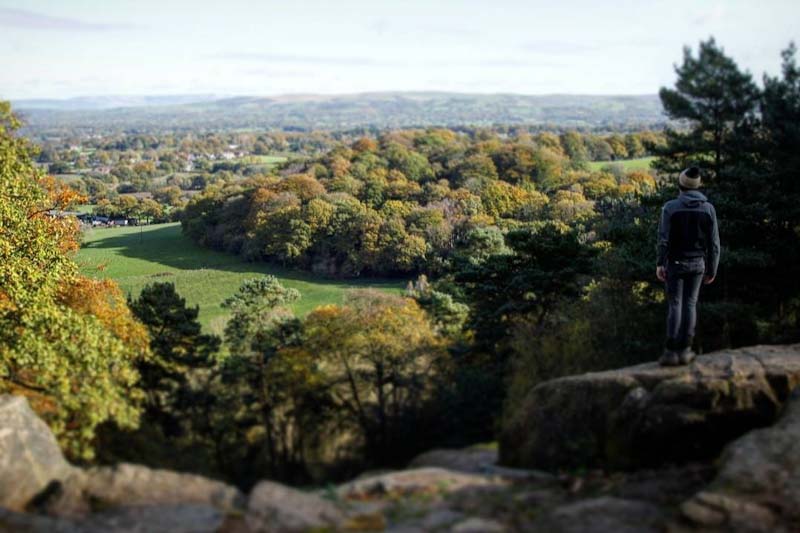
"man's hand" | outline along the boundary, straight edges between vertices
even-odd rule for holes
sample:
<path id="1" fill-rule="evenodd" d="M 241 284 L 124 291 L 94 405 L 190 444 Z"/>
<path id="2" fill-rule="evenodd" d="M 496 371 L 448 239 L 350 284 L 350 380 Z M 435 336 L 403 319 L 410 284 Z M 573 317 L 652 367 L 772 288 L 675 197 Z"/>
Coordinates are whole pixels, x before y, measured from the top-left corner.
<path id="1" fill-rule="evenodd" d="M 665 282 L 666 280 L 666 270 L 664 266 L 657 266 L 656 273 L 656 277 L 657 277 L 659 281 Z"/>
<path id="2" fill-rule="evenodd" d="M 705 275 L 703 281 L 705 285 L 707 285 L 711 284 L 715 280 L 715 276 Z"/>

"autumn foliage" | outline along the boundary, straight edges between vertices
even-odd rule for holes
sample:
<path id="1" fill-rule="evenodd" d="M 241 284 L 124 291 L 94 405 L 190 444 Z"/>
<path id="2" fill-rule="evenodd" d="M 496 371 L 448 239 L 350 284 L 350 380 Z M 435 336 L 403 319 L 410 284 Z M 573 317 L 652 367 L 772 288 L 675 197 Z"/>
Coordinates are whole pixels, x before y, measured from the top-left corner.
<path id="1" fill-rule="evenodd" d="M 136 387 L 138 377 L 133 362 L 148 356 L 147 333 L 132 317 L 115 285 L 110 282 L 97 282 L 80 277 L 71 255 L 79 246 L 77 221 L 70 217 L 58 216 L 58 212 L 81 200 L 80 196 L 44 174 L 32 164 L 32 147 L 14 132 L 19 126 L 7 103 L 0 103 L 0 391 L 28 395 L 32 404 L 49 422 L 72 457 L 91 458 L 94 429 L 101 422 L 112 420 L 123 426 L 134 426 L 138 421 L 140 392 Z"/>

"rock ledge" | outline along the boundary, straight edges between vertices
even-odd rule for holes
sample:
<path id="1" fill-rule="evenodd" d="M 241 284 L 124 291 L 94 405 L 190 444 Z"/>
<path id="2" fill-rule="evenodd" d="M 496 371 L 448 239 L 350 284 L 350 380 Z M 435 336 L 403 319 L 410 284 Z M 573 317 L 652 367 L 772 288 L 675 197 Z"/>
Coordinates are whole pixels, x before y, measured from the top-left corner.
<path id="1" fill-rule="evenodd" d="M 713 459 L 727 443 L 753 429 L 770 425 L 775 421 L 790 394 L 800 384 L 800 345 L 784 346 L 759 346 L 717 352 L 698 357 L 690 366 L 667 368 L 651 363 L 615 370 L 568 377 L 545 382 L 532 389 L 520 409 L 504 424 L 500 439 L 500 463 L 511 466 L 549 470 L 580 467 L 603 467 L 615 469 L 629 469 L 675 462 Z"/>

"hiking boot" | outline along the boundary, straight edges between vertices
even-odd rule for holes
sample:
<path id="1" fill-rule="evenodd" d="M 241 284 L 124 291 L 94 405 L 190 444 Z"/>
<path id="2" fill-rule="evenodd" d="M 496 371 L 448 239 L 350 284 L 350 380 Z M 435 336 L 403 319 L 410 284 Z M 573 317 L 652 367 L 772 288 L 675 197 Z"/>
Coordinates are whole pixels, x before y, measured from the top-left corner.
<path id="1" fill-rule="evenodd" d="M 665 346 L 664 351 L 662 355 L 659 360 L 659 364 L 662 366 L 675 366 L 679 364 L 679 358 L 676 349 L 678 345 L 675 339 L 667 338 L 665 342 Z"/>
<path id="2" fill-rule="evenodd" d="M 693 338 L 689 337 L 684 348 L 678 352 L 678 358 L 681 365 L 687 365 L 691 363 L 696 357 L 696 353 L 692 350 Z"/>
<path id="3" fill-rule="evenodd" d="M 691 363 L 696 357 L 696 353 L 689 347 L 687 347 L 678 354 L 679 363 L 682 365 L 687 365 Z"/>
<path id="4" fill-rule="evenodd" d="M 661 366 L 676 366 L 680 364 L 679 355 L 674 351 L 668 348 L 665 348 L 664 352 L 658 361 Z"/>

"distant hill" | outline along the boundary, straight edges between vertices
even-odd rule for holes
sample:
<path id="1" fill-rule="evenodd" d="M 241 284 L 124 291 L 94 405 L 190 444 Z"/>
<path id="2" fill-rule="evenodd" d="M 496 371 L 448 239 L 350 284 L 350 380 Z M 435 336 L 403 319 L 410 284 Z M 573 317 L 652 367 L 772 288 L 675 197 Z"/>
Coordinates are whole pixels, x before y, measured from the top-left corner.
<path id="1" fill-rule="evenodd" d="M 15 108 L 22 109 L 55 110 L 63 111 L 90 110 L 101 110 L 130 107 L 143 107 L 188 104 L 218 100 L 222 97 L 215 95 L 154 95 L 150 96 L 144 95 L 111 95 L 107 96 L 84 96 L 65 99 L 27 99 L 11 101 Z"/>
<path id="2" fill-rule="evenodd" d="M 192 129 L 326 129 L 337 130 L 369 127 L 382 128 L 433 126 L 483 126 L 501 124 L 518 124 L 599 129 L 633 128 L 658 125 L 667 122 L 657 95 L 622 96 L 485 94 L 424 92 L 387 92 L 340 95 L 290 95 L 274 97 L 153 96 L 133 97 L 87 97 L 64 100 L 21 100 L 12 102 L 33 131 L 66 129 L 91 131 L 114 130 L 157 131 Z"/>

